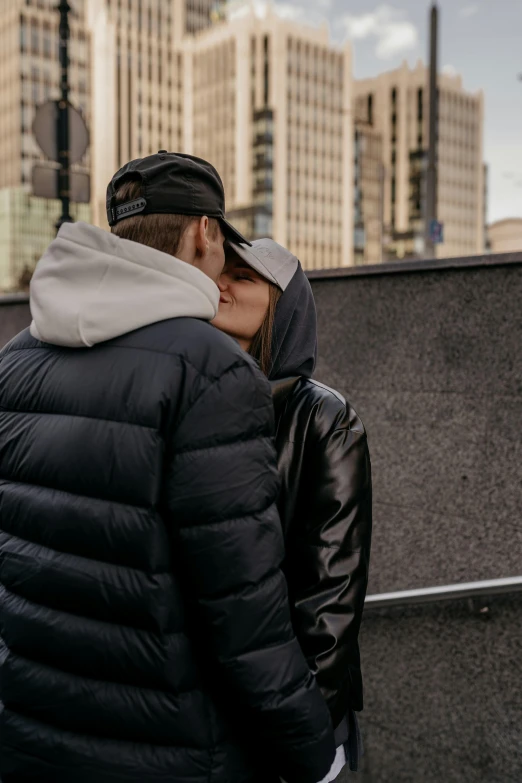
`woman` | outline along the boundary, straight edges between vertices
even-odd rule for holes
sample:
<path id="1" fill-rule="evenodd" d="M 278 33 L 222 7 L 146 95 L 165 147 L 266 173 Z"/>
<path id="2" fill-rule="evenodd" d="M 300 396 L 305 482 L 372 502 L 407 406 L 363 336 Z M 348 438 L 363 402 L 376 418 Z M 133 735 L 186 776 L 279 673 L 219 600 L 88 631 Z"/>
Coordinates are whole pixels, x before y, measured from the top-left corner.
<path id="1" fill-rule="evenodd" d="M 296 257 L 270 239 L 256 240 L 251 247 L 230 244 L 219 286 L 221 294 L 219 312 L 214 325 L 238 340 L 242 347 L 256 358 L 272 383 L 276 418 L 276 445 L 282 481 L 279 508 L 286 541 L 285 573 L 287 578 L 295 632 L 330 709 L 337 739 L 338 751 L 335 765 L 326 780 L 333 780 L 347 762 L 351 770 L 357 770 L 360 740 L 354 712 L 363 709 L 358 637 L 367 584 L 371 536 L 371 470 L 365 430 L 355 411 L 339 393 L 311 379 L 317 354 L 316 312 L 311 287 Z"/>

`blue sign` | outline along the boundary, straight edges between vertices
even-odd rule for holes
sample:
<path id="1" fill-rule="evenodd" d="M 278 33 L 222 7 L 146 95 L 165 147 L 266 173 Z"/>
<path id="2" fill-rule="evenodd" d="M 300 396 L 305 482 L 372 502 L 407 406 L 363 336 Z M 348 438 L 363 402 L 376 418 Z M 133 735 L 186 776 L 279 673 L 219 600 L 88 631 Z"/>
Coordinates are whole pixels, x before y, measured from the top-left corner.
<path id="1" fill-rule="evenodd" d="M 429 228 L 429 238 L 433 244 L 442 244 L 444 241 L 444 224 L 436 220 L 431 220 Z"/>

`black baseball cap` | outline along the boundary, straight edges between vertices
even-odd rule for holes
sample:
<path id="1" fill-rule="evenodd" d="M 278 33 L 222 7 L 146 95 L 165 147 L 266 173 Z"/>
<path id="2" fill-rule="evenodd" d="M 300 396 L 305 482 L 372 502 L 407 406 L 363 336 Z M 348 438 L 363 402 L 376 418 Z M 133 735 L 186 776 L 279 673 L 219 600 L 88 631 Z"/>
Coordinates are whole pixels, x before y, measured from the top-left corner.
<path id="1" fill-rule="evenodd" d="M 171 153 L 161 149 L 157 154 L 131 161 L 122 167 L 113 177 L 107 188 L 106 208 L 109 226 L 113 226 L 119 221 L 137 214 L 182 214 L 196 217 L 203 216 L 217 219 L 220 223 L 226 239 L 238 243 L 251 244 L 225 219 L 225 195 L 222 181 L 216 169 L 208 162 L 200 158 L 180 153 Z M 142 185 L 142 197 L 116 206 L 115 193 L 122 182 L 128 179 L 138 179 Z"/>

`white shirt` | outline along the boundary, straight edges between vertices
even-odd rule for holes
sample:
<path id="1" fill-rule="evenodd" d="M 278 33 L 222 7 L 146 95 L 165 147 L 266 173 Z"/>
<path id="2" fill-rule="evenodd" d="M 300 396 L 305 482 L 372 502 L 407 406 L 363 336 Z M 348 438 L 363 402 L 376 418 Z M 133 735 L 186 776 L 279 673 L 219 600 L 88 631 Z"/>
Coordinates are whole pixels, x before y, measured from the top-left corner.
<path id="1" fill-rule="evenodd" d="M 331 768 L 329 772 L 319 783 L 329 783 L 335 780 L 347 762 L 345 750 L 343 744 L 337 748 L 336 756 L 333 763 Z"/>

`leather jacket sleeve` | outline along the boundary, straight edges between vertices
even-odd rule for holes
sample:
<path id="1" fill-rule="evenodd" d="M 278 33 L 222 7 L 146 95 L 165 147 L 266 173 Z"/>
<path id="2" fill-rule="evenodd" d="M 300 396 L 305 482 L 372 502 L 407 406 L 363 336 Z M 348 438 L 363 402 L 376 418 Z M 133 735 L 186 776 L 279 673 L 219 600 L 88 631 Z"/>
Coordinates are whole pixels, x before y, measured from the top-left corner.
<path id="1" fill-rule="evenodd" d="M 372 523 L 371 468 L 366 434 L 362 423 L 353 409 L 336 393 L 321 387 L 323 393 L 306 414 L 306 425 L 297 427 L 303 437 L 300 460 L 300 474 L 292 477 L 298 484 L 294 515 L 287 539 L 287 572 L 293 608 L 293 621 L 299 641 L 330 709 L 334 726 L 338 725 L 349 709 L 362 710 L 362 687 L 359 656 L 358 637 L 367 587 Z M 304 404 L 296 416 L 305 417 Z"/>

